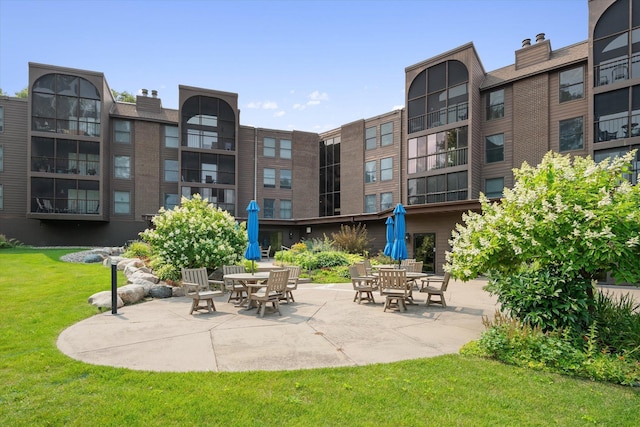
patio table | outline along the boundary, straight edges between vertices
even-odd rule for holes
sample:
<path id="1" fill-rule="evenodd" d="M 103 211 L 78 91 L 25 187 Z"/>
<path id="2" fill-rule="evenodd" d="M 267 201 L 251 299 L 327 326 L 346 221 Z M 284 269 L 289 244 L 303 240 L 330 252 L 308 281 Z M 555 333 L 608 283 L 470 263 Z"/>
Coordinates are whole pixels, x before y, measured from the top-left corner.
<path id="1" fill-rule="evenodd" d="M 256 272 L 254 273 L 247 272 L 243 273 L 235 273 L 224 275 L 223 278 L 225 279 L 238 281 L 247 287 L 247 297 L 242 299 L 235 307 L 240 307 L 247 306 L 247 310 L 254 308 L 250 302 L 249 297 L 250 294 L 255 292 L 262 287 L 266 287 L 266 283 L 264 283 L 269 277 L 269 272 Z"/>

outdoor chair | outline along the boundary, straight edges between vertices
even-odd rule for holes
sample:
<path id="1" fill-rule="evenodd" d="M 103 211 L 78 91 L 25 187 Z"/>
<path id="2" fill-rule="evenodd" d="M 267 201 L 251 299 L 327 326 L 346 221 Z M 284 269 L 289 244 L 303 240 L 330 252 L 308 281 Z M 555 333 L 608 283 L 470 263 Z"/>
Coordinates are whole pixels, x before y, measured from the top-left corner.
<path id="1" fill-rule="evenodd" d="M 283 297 L 279 298 L 282 300 L 286 300 L 286 303 L 295 302 L 293 295 L 293 291 L 297 290 L 298 282 L 301 270 L 301 266 L 287 266 L 286 268 L 289 272 L 288 282 L 286 287 L 286 291 Z"/>
<path id="2" fill-rule="evenodd" d="M 405 268 L 408 272 L 412 272 L 421 273 L 422 271 L 423 265 L 423 261 L 416 261 L 416 262 L 408 264 L 409 265 Z M 415 278 L 407 278 L 408 282 L 412 285 L 410 286 L 418 291 L 419 287 Z"/>
<path id="3" fill-rule="evenodd" d="M 231 302 L 232 299 L 238 302 L 242 301 L 248 295 L 248 291 L 246 286 L 239 281 L 230 279 L 223 279 L 224 288 L 229 291 L 229 297 L 227 302 Z M 223 265 L 223 276 L 229 274 L 245 273 L 245 267 L 236 265 Z"/>
<path id="4" fill-rule="evenodd" d="M 201 268 L 193 269 L 182 269 L 182 285 L 186 291 L 186 296 L 192 298 L 192 304 L 189 314 L 193 314 L 194 311 L 202 310 L 206 309 L 210 313 L 216 310 L 213 298 L 224 294 L 220 291 L 210 291 L 210 282 L 208 278 L 206 267 Z M 205 301 L 204 305 L 200 305 L 200 301 Z"/>
<path id="5" fill-rule="evenodd" d="M 282 270 L 274 270 L 270 271 L 266 287 L 261 289 L 256 292 L 249 295 L 249 299 L 256 302 L 258 309 L 258 316 L 263 317 L 265 313 L 266 305 L 270 302 L 274 309 L 280 316 L 279 302 L 281 298 L 286 292 L 289 275 L 289 269 L 284 269 Z"/>
<path id="6" fill-rule="evenodd" d="M 378 285 L 378 279 L 376 276 L 372 275 L 371 270 L 367 270 L 366 263 L 364 262 L 358 262 L 354 264 L 358 272 L 358 276 L 362 279 L 367 281 L 369 285 L 376 289 Z"/>
<path id="7" fill-rule="evenodd" d="M 422 280 L 422 286 L 419 292 L 425 292 L 428 294 L 426 302 L 427 306 L 433 303 L 441 304 L 443 307 L 447 307 L 444 294 L 446 292 L 450 278 L 450 274 L 446 271 L 444 275 L 440 277 L 436 276 L 428 277 Z M 432 301 L 432 296 L 439 296 L 439 299 Z M 433 283 L 436 286 L 432 286 Z"/>
<path id="8" fill-rule="evenodd" d="M 266 249 L 261 249 L 261 257 L 265 258 L 266 256 L 267 260 L 270 260 L 270 256 L 271 246 L 270 246 Z"/>
<path id="9" fill-rule="evenodd" d="M 402 268 L 406 268 L 411 264 L 415 263 L 417 261 L 414 259 L 408 259 L 401 260 L 400 267 Z"/>
<path id="10" fill-rule="evenodd" d="M 406 303 L 410 296 L 409 289 L 411 287 L 407 284 L 406 277 L 406 270 L 402 269 L 381 269 L 379 272 L 379 282 L 380 294 L 385 297 L 384 312 L 388 308 L 396 308 L 400 311 L 406 311 Z"/>
<path id="11" fill-rule="evenodd" d="M 374 288 L 371 278 L 367 277 L 360 276 L 358 269 L 356 265 L 350 265 L 349 268 L 352 284 L 355 293 L 353 301 L 355 302 L 357 301 L 359 305 L 362 300 L 369 301 L 375 303 L 373 294 Z"/>

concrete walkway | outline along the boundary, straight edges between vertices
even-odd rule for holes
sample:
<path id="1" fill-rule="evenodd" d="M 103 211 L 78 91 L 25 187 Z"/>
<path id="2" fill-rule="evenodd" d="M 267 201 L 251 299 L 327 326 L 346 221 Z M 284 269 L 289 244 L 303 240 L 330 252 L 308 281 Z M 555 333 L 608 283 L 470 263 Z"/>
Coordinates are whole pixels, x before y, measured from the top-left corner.
<path id="1" fill-rule="evenodd" d="M 451 282 L 446 295 L 448 307 L 425 306 L 426 294 L 413 292 L 418 305 L 409 305 L 407 312 L 383 311 L 383 299 L 376 293 L 376 304 L 353 302 L 354 293 L 350 283 L 329 285 L 301 284 L 295 292 L 296 303 L 281 305 L 282 316 L 267 312 L 263 318 L 257 317 L 255 309 L 247 310 L 226 302 L 227 295 L 216 300 L 217 312 L 210 314 L 203 312 L 188 315 L 191 301 L 188 297 L 159 299 L 120 308 L 116 316 L 109 312 L 96 315 L 70 327 L 62 332 L 57 343 L 59 349 L 72 358 L 92 364 L 156 371 L 222 371 L 287 370 L 311 368 L 366 365 L 456 353 L 463 344 L 478 337 L 483 330 L 482 315 L 492 316 L 497 306 L 495 300 L 482 290 L 485 281 Z"/>

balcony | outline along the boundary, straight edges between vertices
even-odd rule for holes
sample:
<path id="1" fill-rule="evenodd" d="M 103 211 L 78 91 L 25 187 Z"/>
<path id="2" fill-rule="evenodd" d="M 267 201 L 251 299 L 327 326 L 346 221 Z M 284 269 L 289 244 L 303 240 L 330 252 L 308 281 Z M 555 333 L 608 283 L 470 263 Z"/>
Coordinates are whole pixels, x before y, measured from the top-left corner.
<path id="1" fill-rule="evenodd" d="M 640 115 L 634 115 L 632 117 L 627 116 L 598 121 L 594 122 L 594 131 L 595 143 L 633 137 L 640 136 Z"/>
<path id="2" fill-rule="evenodd" d="M 412 117 L 408 119 L 408 132 L 413 133 L 440 126 L 461 121 L 468 119 L 468 102 L 463 102 L 425 114 Z"/>
<path id="3" fill-rule="evenodd" d="M 602 63 L 595 66 L 594 69 L 594 86 L 597 87 L 608 85 L 633 78 L 640 77 L 640 54 L 636 54 L 629 58 L 627 57 Z"/>

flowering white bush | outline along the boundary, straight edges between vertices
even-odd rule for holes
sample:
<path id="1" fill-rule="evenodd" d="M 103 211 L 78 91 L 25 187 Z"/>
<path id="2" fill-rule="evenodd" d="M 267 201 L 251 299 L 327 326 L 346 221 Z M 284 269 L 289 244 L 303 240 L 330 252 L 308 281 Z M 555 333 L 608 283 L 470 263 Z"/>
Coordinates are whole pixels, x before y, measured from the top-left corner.
<path id="1" fill-rule="evenodd" d="M 154 228 L 146 230 L 140 233 L 141 238 L 151 246 L 155 265 L 169 277 L 179 272 L 181 268 L 191 268 L 206 267 L 211 270 L 226 264 L 234 264 L 242 258 L 247 242 L 246 223 L 237 224 L 234 217 L 227 212 L 216 207 L 201 198 L 199 194 L 195 194 L 191 199 L 183 197 L 180 205 L 171 210 L 160 209 L 158 213 L 153 219 Z"/>
<path id="2" fill-rule="evenodd" d="M 640 186 L 632 186 L 627 179 L 630 164 L 635 155 L 634 150 L 621 157 L 596 163 L 590 158 L 564 156 L 549 152 L 535 169 L 525 163 L 519 170 L 514 168 L 515 184 L 513 190 L 505 189 L 502 201 L 491 203 L 481 194 L 482 214 L 471 212 L 463 215 L 464 225 L 457 224 L 450 241 L 452 250 L 446 254 L 447 262 L 444 269 L 457 278 L 467 280 L 480 275 L 500 272 L 505 274 L 516 273 L 524 267 L 553 268 L 562 276 L 592 278 L 600 272 L 612 271 L 618 280 L 633 283 L 640 282 Z"/>

